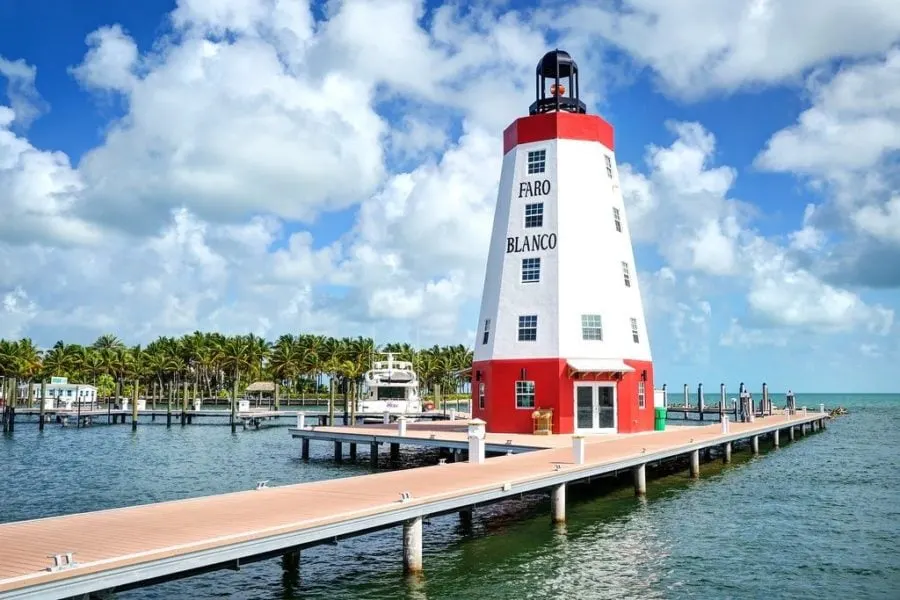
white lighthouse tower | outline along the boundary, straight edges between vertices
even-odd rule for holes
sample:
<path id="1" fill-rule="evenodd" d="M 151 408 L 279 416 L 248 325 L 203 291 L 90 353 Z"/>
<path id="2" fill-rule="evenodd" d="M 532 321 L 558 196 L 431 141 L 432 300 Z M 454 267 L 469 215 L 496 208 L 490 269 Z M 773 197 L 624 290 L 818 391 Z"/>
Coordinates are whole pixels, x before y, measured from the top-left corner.
<path id="1" fill-rule="evenodd" d="M 575 62 L 565 51 L 548 52 L 536 66 L 536 97 L 527 117 L 519 118 L 504 131 L 504 156 L 475 344 L 472 377 L 473 414 L 485 420 L 490 432 L 533 432 L 535 409 L 551 410 L 553 433 L 633 432 L 653 429 L 653 366 L 634 257 L 615 161 L 613 128 L 599 116 L 587 114 L 579 95 L 579 73 Z"/>

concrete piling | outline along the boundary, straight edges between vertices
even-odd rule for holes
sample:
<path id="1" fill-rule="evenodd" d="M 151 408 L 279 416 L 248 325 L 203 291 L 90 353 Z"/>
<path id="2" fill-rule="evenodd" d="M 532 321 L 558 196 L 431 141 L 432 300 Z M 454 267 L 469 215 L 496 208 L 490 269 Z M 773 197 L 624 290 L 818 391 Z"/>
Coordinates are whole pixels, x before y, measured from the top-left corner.
<path id="1" fill-rule="evenodd" d="M 378 462 L 379 446 L 378 442 L 370 442 L 370 468 L 374 470 L 378 468 Z"/>
<path id="2" fill-rule="evenodd" d="M 776 429 L 772 432 L 773 440 L 773 444 L 776 449 L 780 446 L 780 431 Z"/>
<path id="3" fill-rule="evenodd" d="M 340 463 L 343 459 L 342 442 L 338 441 L 334 441 L 334 458 L 336 462 Z"/>
<path id="4" fill-rule="evenodd" d="M 564 523 L 566 520 L 566 484 L 561 484 L 551 488 L 551 518 L 553 523 Z"/>
<path id="5" fill-rule="evenodd" d="M 796 434 L 795 433 L 795 428 L 793 425 L 788 428 L 789 438 L 791 442 L 795 441 Z"/>
<path id="6" fill-rule="evenodd" d="M 633 467 L 634 484 L 635 496 L 641 496 L 646 495 L 647 490 L 646 477 L 646 464 L 642 464 L 637 466 Z"/>
<path id="7" fill-rule="evenodd" d="M 307 438 L 303 438 L 301 444 L 301 456 L 302 460 L 308 460 L 310 452 L 310 440 Z"/>
<path id="8" fill-rule="evenodd" d="M 692 478 L 699 478 L 700 474 L 700 461 L 699 450 L 693 450 L 690 454 L 690 473 Z"/>
<path id="9" fill-rule="evenodd" d="M 422 572 L 423 568 L 422 552 L 423 540 L 423 522 L 421 517 L 416 517 L 403 523 L 403 548 L 404 570 L 406 574 L 417 574 Z"/>
<path id="10" fill-rule="evenodd" d="M 755 456 L 759 454 L 759 437 L 760 436 L 756 435 L 751 437 L 751 446 L 752 452 Z"/>
<path id="11" fill-rule="evenodd" d="M 727 464 L 731 462 L 732 448 L 732 442 L 726 442 L 723 446 L 723 463 Z"/>

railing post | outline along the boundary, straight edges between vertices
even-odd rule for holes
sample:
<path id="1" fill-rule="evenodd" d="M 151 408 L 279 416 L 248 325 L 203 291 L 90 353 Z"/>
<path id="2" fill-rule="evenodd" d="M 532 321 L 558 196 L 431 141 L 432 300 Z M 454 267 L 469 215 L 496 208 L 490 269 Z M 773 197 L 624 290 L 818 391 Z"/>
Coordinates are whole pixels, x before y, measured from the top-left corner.
<path id="1" fill-rule="evenodd" d="M 475 464 L 483 464 L 485 460 L 485 428 L 486 422 L 477 418 L 469 421 L 468 426 L 469 458 L 469 462 Z"/>
<path id="2" fill-rule="evenodd" d="M 572 437 L 573 443 L 573 457 L 575 464 L 585 464 L 585 439 L 584 435 L 577 434 Z"/>

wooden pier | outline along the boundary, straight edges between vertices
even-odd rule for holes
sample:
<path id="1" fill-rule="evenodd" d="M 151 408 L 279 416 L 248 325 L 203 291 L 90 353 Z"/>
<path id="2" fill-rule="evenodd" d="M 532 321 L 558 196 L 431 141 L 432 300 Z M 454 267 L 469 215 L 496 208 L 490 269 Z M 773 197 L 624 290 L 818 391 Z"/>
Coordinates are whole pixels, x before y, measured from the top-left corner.
<path id="1" fill-rule="evenodd" d="M 178 424 L 193 424 L 195 419 L 226 425 L 231 423 L 232 411 L 225 409 L 153 409 L 115 409 L 111 408 L 95 410 L 61 409 L 45 409 L 20 407 L 15 409 L 12 419 L 4 414 L 4 430 L 8 430 L 7 423 L 29 423 L 23 418 L 33 418 L 38 425 L 42 417 L 45 424 L 56 423 L 65 426 L 83 427 L 98 424 L 111 424 L 139 423 L 154 422 L 158 419 L 165 419 L 167 425 Z M 263 422 L 285 419 L 295 419 L 302 413 L 309 422 L 327 425 L 331 415 L 328 410 L 274 410 L 253 408 L 249 410 L 235 412 L 235 422 L 245 428 L 259 428 Z M 403 415 L 409 419 L 436 421 L 451 419 L 451 415 L 440 412 L 433 411 Z M 353 417 L 358 424 L 368 420 L 383 421 L 383 413 L 356 413 Z M 333 413 L 335 422 L 342 422 L 344 417 L 343 413 Z M 392 415 L 391 419 L 396 419 L 398 415 Z"/>
<path id="2" fill-rule="evenodd" d="M 390 527 L 403 526 L 404 569 L 412 572 L 422 569 L 423 517 L 460 511 L 467 514 L 474 506 L 541 490 L 550 491 L 553 521 L 565 520 L 565 485 L 623 471 L 633 472 L 636 495 L 647 492 L 647 469 L 668 460 L 687 458 L 692 477 L 700 477 L 700 452 L 706 449 L 723 448 L 728 459 L 733 445 L 746 440 L 752 452 L 758 452 L 760 436 L 772 436 L 775 447 L 781 444 L 780 433 L 786 431 L 790 438 L 824 427 L 829 415 L 804 411 L 791 415 L 778 414 L 746 423 L 671 428 L 666 431 L 614 436 L 548 436 L 543 444 L 551 446 L 484 460 L 471 457 L 469 461 L 271 488 L 261 484 L 257 489 L 221 495 L 25 521 L 0 525 L 0 599 L 39 599 L 66 598 L 104 591 L 121 591 L 221 568 L 236 568 L 245 563 L 281 555 L 296 558 L 303 548 Z M 443 444 L 457 443 L 455 432 L 437 430 L 434 438 L 406 430 L 403 443 L 420 444 L 440 439 Z"/>

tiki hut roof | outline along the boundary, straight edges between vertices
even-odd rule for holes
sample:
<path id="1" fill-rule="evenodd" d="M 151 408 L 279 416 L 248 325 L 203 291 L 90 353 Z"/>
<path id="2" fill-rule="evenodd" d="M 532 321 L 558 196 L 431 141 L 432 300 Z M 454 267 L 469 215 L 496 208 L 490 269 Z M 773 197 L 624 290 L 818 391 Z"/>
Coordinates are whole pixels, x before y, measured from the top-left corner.
<path id="1" fill-rule="evenodd" d="M 246 388 L 246 392 L 274 392 L 275 388 L 274 382 L 268 381 L 259 381 L 251 384 Z"/>

